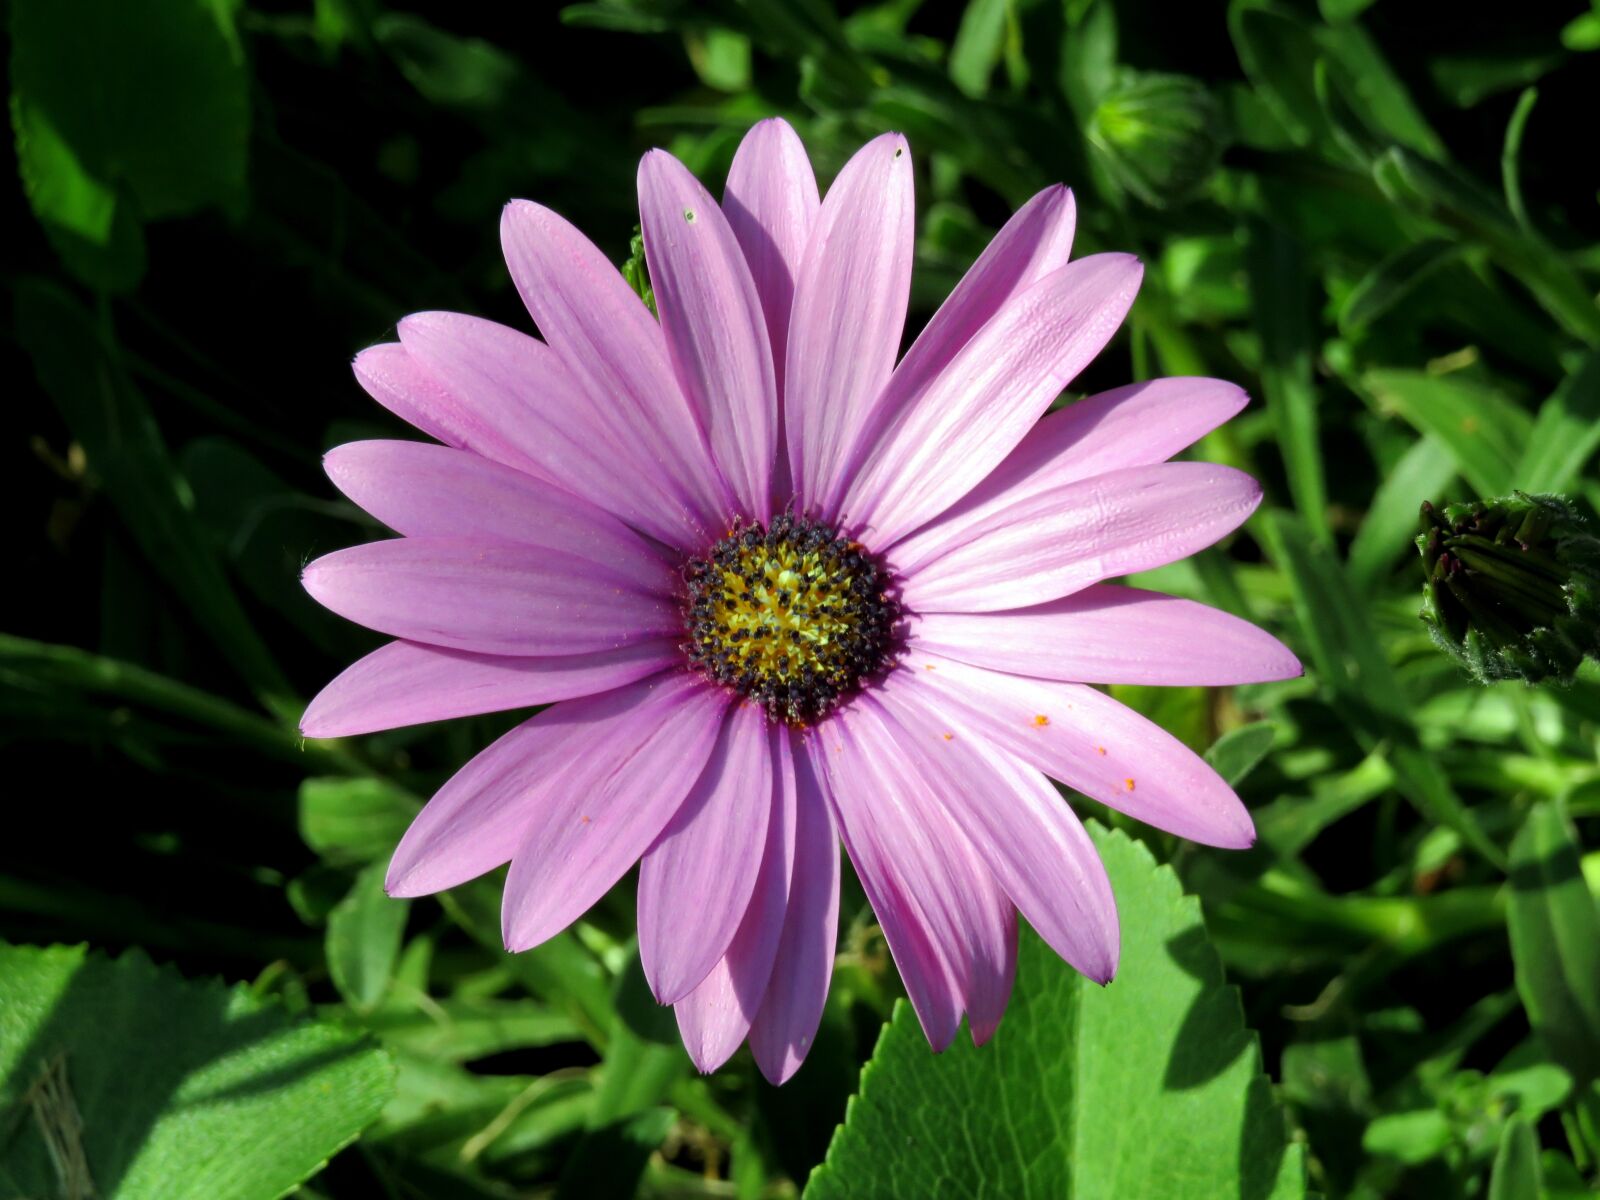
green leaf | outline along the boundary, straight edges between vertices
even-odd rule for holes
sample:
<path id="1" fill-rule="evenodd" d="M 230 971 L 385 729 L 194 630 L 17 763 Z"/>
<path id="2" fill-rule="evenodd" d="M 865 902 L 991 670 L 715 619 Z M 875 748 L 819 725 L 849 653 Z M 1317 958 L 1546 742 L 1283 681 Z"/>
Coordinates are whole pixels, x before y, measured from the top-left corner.
<path id="1" fill-rule="evenodd" d="M 1550 801 L 1534 805 L 1511 847 L 1511 893 L 1508 922 L 1517 986 L 1535 1031 L 1543 1038 L 1553 1060 L 1567 1069 L 1581 1087 L 1600 1076 L 1600 915 L 1581 871 L 1577 842 L 1560 808 Z"/>
<path id="2" fill-rule="evenodd" d="M 587 1200 L 592 1197 L 622 1197 L 634 1195 L 650 1157 L 666 1137 L 676 1120 L 677 1113 L 669 1108 L 652 1108 L 593 1130 L 580 1141 L 565 1164 L 555 1200 Z"/>
<path id="3" fill-rule="evenodd" d="M 1117 893 L 1123 933 L 1122 959 L 1117 979 L 1103 990 L 1074 972 L 1029 931 L 1021 937 L 1016 986 L 1007 1014 L 991 1044 L 976 1049 L 963 1037 L 941 1055 L 931 1054 L 909 1005 L 900 1002 L 867 1067 L 845 1123 L 806 1188 L 807 1200 L 967 1197 L 1116 1197 L 1120 1200 L 1190 1196 L 1297 1197 L 1306 1194 L 1299 1150 L 1286 1147 L 1281 1116 L 1272 1101 L 1255 1042 L 1208 943 L 1197 902 L 1184 896 L 1174 874 L 1124 834 L 1091 827 Z"/>
<path id="4" fill-rule="evenodd" d="M 1301 246 L 1287 230 L 1257 219 L 1249 224 L 1246 260 L 1253 306 L 1262 341 L 1262 384 L 1268 411 L 1275 426 L 1296 509 L 1320 541 L 1332 542 L 1327 515 L 1327 498 L 1318 427 L 1318 404 L 1312 380 L 1312 337 L 1309 317 L 1310 283 Z"/>
<path id="5" fill-rule="evenodd" d="M 1489 386 L 1452 376 L 1431 375 L 1424 372 L 1382 369 L 1367 372 L 1361 379 L 1381 411 L 1396 412 L 1421 433 L 1434 435 L 1448 448 L 1462 476 L 1484 498 L 1503 496 L 1520 486 L 1516 468 L 1530 437 L 1532 423 L 1527 413 Z"/>
<path id="6" fill-rule="evenodd" d="M 751 46 L 749 40 L 741 34 L 719 27 L 710 27 L 703 30 L 690 30 L 685 32 L 685 47 L 691 65 L 703 83 L 719 91 L 737 93 L 749 87 L 751 76 Z"/>
<path id="7" fill-rule="evenodd" d="M 276 1004 L 255 999 L 246 988 L 186 980 L 133 951 L 114 961 L 79 947 L 0 947 L 0 1112 L 24 1116 L 0 1145 L 0 1194 L 11 1200 L 69 1194 L 140 1200 L 276 1200 L 309 1176 L 376 1117 L 393 1091 L 392 1067 L 372 1040 L 328 1023 L 292 1019 Z"/>
<path id="8" fill-rule="evenodd" d="M 1369 595 L 1402 556 L 1414 563 L 1419 506 L 1425 499 L 1439 504 L 1449 497 L 1445 495 L 1457 475 L 1456 460 L 1442 440 L 1430 433 L 1414 442 L 1378 483 L 1361 526 L 1350 546 L 1347 564 L 1350 581 L 1358 591 Z"/>
<path id="9" fill-rule="evenodd" d="M 304 842 L 333 865 L 361 865 L 380 858 L 386 861 L 418 812 L 419 803 L 409 792 L 380 779 L 324 777 L 306 779 L 299 788 L 299 828 Z"/>
<path id="10" fill-rule="evenodd" d="M 1237 787 L 1271 750 L 1275 736 L 1275 730 L 1271 722 L 1262 721 L 1234 729 L 1222 735 L 1205 753 L 1204 758 L 1226 781 L 1230 787 Z"/>
<path id="11" fill-rule="evenodd" d="M 17 0 L 11 6 L 11 107 L 20 174 L 32 208 L 70 267 L 93 286 L 111 289 L 130 287 L 144 267 L 139 220 L 181 215 L 212 205 L 236 207 L 244 195 L 250 119 L 248 80 L 237 35 L 226 7 L 197 0 L 152 0 L 135 6 L 116 0 L 83 0 L 67 6 L 50 0 Z"/>
<path id="12" fill-rule="evenodd" d="M 1324 121 L 1314 88 L 1313 69 L 1319 51 L 1308 27 L 1296 16 L 1262 0 L 1233 0 L 1228 9 L 1228 25 L 1240 62 L 1256 90 L 1296 145 L 1309 146 L 1324 130 Z"/>
<path id="13" fill-rule="evenodd" d="M 1563 492 L 1572 487 L 1600 444 L 1600 351 L 1590 351 L 1539 409 L 1517 472 L 1517 487 L 1529 492 Z"/>
<path id="14" fill-rule="evenodd" d="M 191 491 L 173 462 L 149 406 L 124 373 L 118 355 L 80 304 L 64 291 L 46 284 L 22 283 L 15 290 L 17 340 L 31 353 L 39 383 L 52 399 L 150 563 L 192 611 L 198 625 L 223 652 L 223 657 L 269 706 L 286 712 L 296 708 L 277 662 L 243 608 L 195 520 Z"/>
<path id="15" fill-rule="evenodd" d="M 1488 1192 L 1488 1200 L 1540 1200 L 1542 1189 L 1538 1141 L 1532 1129 L 1526 1121 L 1514 1117 L 1504 1127 L 1494 1164 Z"/>
<path id="16" fill-rule="evenodd" d="M 962 91 L 973 97 L 981 97 L 987 93 L 993 71 L 1000 61 L 1003 52 L 1010 0 L 969 0 L 949 52 L 948 67 L 951 78 Z"/>
<path id="17" fill-rule="evenodd" d="M 1362 1146 L 1368 1153 L 1389 1157 L 1409 1165 L 1421 1164 L 1441 1154 L 1451 1144 L 1452 1132 L 1449 1120 L 1445 1113 L 1435 1108 L 1379 1116 L 1371 1122 L 1363 1135 Z"/>
<path id="18" fill-rule="evenodd" d="M 366 1013 L 377 1007 L 387 991 L 398 958 L 409 909 L 409 900 L 391 899 L 383 888 L 386 863 L 379 861 L 362 870 L 347 896 L 329 913 L 325 946 L 330 975 L 341 995 L 357 1012 Z"/>
<path id="19" fill-rule="evenodd" d="M 1418 285 L 1439 268 L 1455 260 L 1461 251 L 1459 245 L 1442 239 L 1423 239 L 1406 246 L 1378 264 L 1351 289 L 1339 313 L 1339 328 L 1347 334 L 1361 330 L 1391 310 L 1413 292 Z"/>

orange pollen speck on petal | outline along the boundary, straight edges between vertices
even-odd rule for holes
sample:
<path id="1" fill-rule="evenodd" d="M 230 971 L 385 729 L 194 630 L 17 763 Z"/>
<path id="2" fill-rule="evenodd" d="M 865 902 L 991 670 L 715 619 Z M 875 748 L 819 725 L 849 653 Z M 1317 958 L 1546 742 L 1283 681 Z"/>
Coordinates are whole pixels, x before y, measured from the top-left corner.
<path id="1" fill-rule="evenodd" d="M 1130 777 L 1125 779 L 1125 785 L 1127 790 L 1131 792 L 1135 790 L 1135 780 Z"/>
<path id="2" fill-rule="evenodd" d="M 942 736 L 944 740 L 949 741 L 953 740 L 953 733 L 949 732 L 944 732 Z"/>
<path id="3" fill-rule="evenodd" d="M 1037 727 L 1042 728 L 1048 726 L 1050 722 L 1048 716 L 1041 714 L 1037 714 L 1033 719 L 1033 724 Z"/>
<path id="4" fill-rule="evenodd" d="M 587 815 L 583 815 L 580 819 L 581 823 L 586 825 L 591 823 L 591 818 Z"/>

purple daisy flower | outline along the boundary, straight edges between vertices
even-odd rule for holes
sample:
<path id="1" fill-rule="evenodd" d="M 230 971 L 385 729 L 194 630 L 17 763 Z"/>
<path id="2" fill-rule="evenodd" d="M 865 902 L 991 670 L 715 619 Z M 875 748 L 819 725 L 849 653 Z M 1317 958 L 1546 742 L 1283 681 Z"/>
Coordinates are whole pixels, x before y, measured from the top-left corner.
<path id="1" fill-rule="evenodd" d="M 428 803 L 398 846 L 386 882 L 393 896 L 433 894 L 510 862 L 502 921 L 507 948 L 529 949 L 572 923 L 639 861 L 638 922 L 642 967 L 700 1070 L 716 1069 L 747 1036 L 763 1074 L 781 1083 L 802 1063 L 825 1004 L 837 934 L 841 838 L 868 895 L 930 1044 L 946 1047 L 965 1013 L 976 1042 L 996 1030 L 1013 981 L 1018 911 L 1078 971 L 1109 981 L 1119 956 L 1114 896 L 1089 838 L 1051 779 L 1147 823 L 1208 845 L 1247 847 L 1251 817 L 1221 777 L 1177 740 L 1090 684 L 1223 685 L 1296 676 L 1301 665 L 1277 640 L 1240 619 L 1189 601 L 1104 582 L 1188 556 L 1236 528 L 1259 503 L 1259 486 L 1229 467 L 1167 460 L 1244 407 L 1241 389 L 1212 379 L 1166 379 L 1107 391 L 1043 415 L 1127 315 L 1142 274 L 1136 258 L 1106 253 L 1069 262 L 1075 206 L 1064 186 L 1041 191 L 1005 225 L 897 365 L 913 256 L 912 164 L 904 137 L 887 133 L 860 149 L 821 201 L 805 151 L 784 121 L 755 125 L 736 154 L 721 207 L 676 158 L 654 150 L 638 169 L 641 220 L 659 323 L 593 243 L 551 210 L 519 200 L 503 211 L 502 242 L 510 272 L 544 340 L 472 316 L 422 312 L 400 321 L 398 342 L 363 351 L 354 372 L 375 399 L 444 445 L 370 440 L 336 448 L 326 469 L 347 497 L 402 536 L 326 555 L 304 571 L 309 593 L 336 613 L 398 639 L 348 668 L 310 704 L 301 728 L 324 738 L 532 705 L 550 705 L 474 757 Z"/>

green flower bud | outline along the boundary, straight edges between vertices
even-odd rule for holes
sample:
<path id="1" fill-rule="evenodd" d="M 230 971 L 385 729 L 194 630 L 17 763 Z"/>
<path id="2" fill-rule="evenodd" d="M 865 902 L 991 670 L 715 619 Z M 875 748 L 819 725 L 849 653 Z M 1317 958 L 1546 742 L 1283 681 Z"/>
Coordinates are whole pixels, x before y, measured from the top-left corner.
<path id="1" fill-rule="evenodd" d="M 1565 498 L 1519 492 L 1497 500 L 1449 504 L 1442 511 L 1427 503 L 1422 504 L 1423 533 L 1415 540 L 1425 564 L 1424 607 L 1420 615 L 1437 645 L 1463 666 L 1481 684 L 1515 677 L 1532 684 L 1549 680 L 1568 684 L 1585 656 L 1600 656 L 1600 544 Z"/>
<path id="2" fill-rule="evenodd" d="M 1085 134 L 1114 182 L 1145 203 L 1158 207 L 1178 202 L 1195 192 L 1213 172 L 1226 142 L 1225 122 L 1218 104 L 1200 80 L 1179 75 L 1124 72 L 1100 100 L 1087 125 Z"/>

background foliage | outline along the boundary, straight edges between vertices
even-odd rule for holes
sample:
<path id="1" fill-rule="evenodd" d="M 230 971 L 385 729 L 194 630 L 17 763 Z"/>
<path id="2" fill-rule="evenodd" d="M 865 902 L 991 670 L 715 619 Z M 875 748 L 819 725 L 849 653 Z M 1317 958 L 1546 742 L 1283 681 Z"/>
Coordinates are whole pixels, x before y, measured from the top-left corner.
<path id="1" fill-rule="evenodd" d="M 1178 6 L 1147 0 L 896 0 L 832 8 L 827 0 L 602 0 L 557 7 L 360 0 L 7 0 L 15 177 L 5 188 L 3 361 L 13 430 L 0 444 L 11 492 L 0 680 L 10 824 L 0 848 L 0 1196 L 185 1196 L 302 1197 L 783 1196 L 973 1195 L 1553 1197 L 1584 1195 L 1600 1174 L 1600 916 L 1600 676 L 1590 666 L 1568 690 L 1475 689 L 1432 649 L 1418 621 L 1417 503 L 1534 488 L 1600 500 L 1600 240 L 1591 124 L 1600 106 L 1600 8 L 1534 2 L 1492 7 L 1389 0 L 1253 0 Z M 743 129 L 771 112 L 795 122 L 826 181 L 861 140 L 891 126 L 909 134 L 920 172 L 915 327 L 1015 205 L 1056 179 L 1078 191 L 1081 250 L 1134 249 L 1149 267 L 1128 329 L 1076 387 L 1188 372 L 1237 379 L 1258 400 L 1197 452 L 1262 477 L 1269 503 L 1231 543 L 1140 581 L 1241 613 L 1283 634 L 1309 664 L 1304 680 L 1225 691 L 1117 689 L 1213 759 L 1255 810 L 1261 843 L 1242 855 L 1189 847 L 1097 812 L 1127 931 L 1123 977 L 1101 994 L 1028 941 L 1012 1009 L 991 1049 L 926 1054 L 860 890 L 848 880 L 834 993 L 809 1063 L 786 1089 L 767 1088 L 743 1054 L 712 1078 L 696 1078 L 636 967 L 627 884 L 569 933 L 516 958 L 498 949 L 497 879 L 410 904 L 381 896 L 381 865 L 420 799 L 511 719 L 480 719 L 341 742 L 301 743 L 293 726 L 304 699 L 372 640 L 313 606 L 296 584 L 302 561 L 375 532 L 319 475 L 319 453 L 352 437 L 404 434 L 355 388 L 344 363 L 413 309 L 454 308 L 522 322 L 494 237 L 499 205 L 529 195 L 572 215 L 622 263 L 633 228 L 636 155 L 660 143 L 717 188 Z"/>

